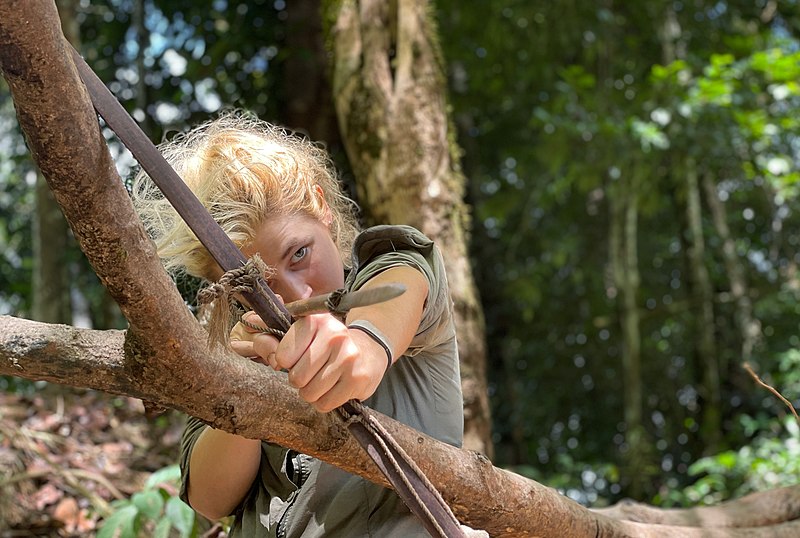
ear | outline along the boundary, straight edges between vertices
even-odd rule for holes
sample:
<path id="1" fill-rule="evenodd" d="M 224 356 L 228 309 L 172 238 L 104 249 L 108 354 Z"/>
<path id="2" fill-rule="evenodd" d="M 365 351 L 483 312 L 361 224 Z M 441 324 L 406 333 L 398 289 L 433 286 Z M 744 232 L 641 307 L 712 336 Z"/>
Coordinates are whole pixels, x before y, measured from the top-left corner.
<path id="1" fill-rule="evenodd" d="M 333 217 L 332 212 L 330 208 L 325 199 L 324 192 L 321 186 L 317 184 L 315 187 L 315 191 L 318 197 L 320 205 L 324 208 L 324 212 L 322 222 L 326 227 L 330 228 L 333 221 Z"/>

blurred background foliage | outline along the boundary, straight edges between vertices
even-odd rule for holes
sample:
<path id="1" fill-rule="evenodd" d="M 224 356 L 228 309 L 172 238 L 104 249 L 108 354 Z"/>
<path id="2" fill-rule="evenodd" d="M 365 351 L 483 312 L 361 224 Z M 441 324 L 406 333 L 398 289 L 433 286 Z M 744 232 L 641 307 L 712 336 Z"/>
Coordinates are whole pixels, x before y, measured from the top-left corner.
<path id="1" fill-rule="evenodd" d="M 799 429 L 784 405 L 743 371 L 745 361 L 796 405 L 800 402 L 799 189 L 800 7 L 797 0 L 659 1 L 612 2 L 486 0 L 477 3 L 438 0 L 434 5 L 448 77 L 452 110 L 473 210 L 472 253 L 487 324 L 496 463 L 560 489 L 583 503 L 600 505 L 630 496 L 668 506 L 711 502 L 797 481 Z M 265 119 L 293 127 L 327 144 L 350 182 L 336 127 L 325 69 L 330 58 L 323 31 L 330 26 L 318 0 L 78 0 L 58 2 L 65 18 L 79 27 L 79 50 L 156 142 L 231 105 L 250 109 Z M 35 171 L 28 159 L 5 85 L 0 88 L 0 312 L 29 318 L 37 289 L 31 285 Z M 118 315 L 110 314 L 96 279 L 71 243 L 66 264 L 71 323 L 102 328 L 123 325 Z M 107 135 L 123 176 L 129 178 L 132 162 L 111 134 Z M 0 380 L 3 390 L 25 390 L 17 380 Z"/>

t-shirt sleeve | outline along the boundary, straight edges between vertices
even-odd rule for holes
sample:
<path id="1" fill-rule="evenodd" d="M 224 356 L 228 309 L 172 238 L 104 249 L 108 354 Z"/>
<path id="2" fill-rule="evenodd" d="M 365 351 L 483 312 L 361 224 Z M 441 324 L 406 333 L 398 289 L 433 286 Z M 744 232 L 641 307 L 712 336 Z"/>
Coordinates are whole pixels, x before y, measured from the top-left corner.
<path id="1" fill-rule="evenodd" d="M 431 350 L 452 338 L 452 326 L 450 322 L 452 314 L 451 300 L 441 253 L 432 241 L 416 229 L 408 226 L 376 226 L 361 233 L 355 242 L 353 254 L 353 268 L 348 279 L 348 289 L 357 290 L 373 277 L 390 268 L 401 266 L 414 267 L 424 275 L 428 283 L 429 289 L 420 324 L 406 355 L 413 356 L 425 350 Z"/>
<path id="2" fill-rule="evenodd" d="M 192 451 L 200 435 L 208 426 L 199 419 L 193 417 L 189 417 L 181 439 L 180 450 L 179 464 L 181 472 L 181 481 L 179 495 L 181 499 L 187 504 L 189 504 L 188 495 L 189 464 Z"/>

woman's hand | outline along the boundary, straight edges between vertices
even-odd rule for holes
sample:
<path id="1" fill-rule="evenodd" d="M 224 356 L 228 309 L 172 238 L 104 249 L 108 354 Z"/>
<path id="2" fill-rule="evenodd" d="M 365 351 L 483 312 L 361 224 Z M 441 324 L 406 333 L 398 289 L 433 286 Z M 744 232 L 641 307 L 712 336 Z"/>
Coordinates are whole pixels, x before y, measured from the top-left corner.
<path id="1" fill-rule="evenodd" d="M 343 323 L 330 314 L 317 314 L 300 318 L 292 326 L 280 342 L 269 334 L 251 333 L 252 329 L 242 327 L 248 335 L 240 335 L 243 339 L 231 344 L 237 352 L 246 356 L 258 356 L 259 361 L 275 368 L 288 370 L 288 382 L 298 389 L 300 397 L 311 404 L 320 412 L 328 412 L 352 399 L 365 400 L 374 393 L 383 377 L 387 366 L 384 349 L 361 331 L 348 329 Z M 256 314 L 247 314 L 247 322 L 259 325 L 263 323 Z"/>
<path id="2" fill-rule="evenodd" d="M 328 412 L 352 399 L 365 400 L 375 392 L 387 369 L 386 350 L 363 331 L 357 329 L 349 330 L 346 325 L 330 314 L 318 314 L 299 318 L 291 327 L 282 340 L 240 324 L 233 329 L 231 345 L 236 352 L 278 370 L 287 369 L 290 384 L 299 389 L 299 396 L 321 412 Z M 368 321 L 378 329 L 385 339 L 393 357 L 400 357 L 408 348 L 421 322 L 423 309 L 428 292 L 428 281 L 419 270 L 405 265 L 384 270 L 364 284 L 363 288 L 398 282 L 407 288 L 404 294 L 388 301 L 351 310 L 346 323 L 362 320 Z M 264 326 L 259 316 L 249 312 L 244 318 L 249 324 Z"/>
<path id="3" fill-rule="evenodd" d="M 269 363 L 255 352 L 253 345 L 253 340 L 258 331 L 246 326 L 239 321 L 230 332 L 230 345 L 234 352 L 243 357 L 248 358 L 256 362 L 275 368 L 275 365 Z M 256 320 L 258 320 L 261 325 L 259 316 L 254 316 Z"/>

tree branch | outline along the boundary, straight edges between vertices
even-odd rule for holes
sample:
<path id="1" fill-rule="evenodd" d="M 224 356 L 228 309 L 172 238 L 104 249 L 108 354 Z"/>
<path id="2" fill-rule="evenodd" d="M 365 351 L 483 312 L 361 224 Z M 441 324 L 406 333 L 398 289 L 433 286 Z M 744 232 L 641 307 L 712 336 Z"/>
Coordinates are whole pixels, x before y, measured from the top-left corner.
<path id="1" fill-rule="evenodd" d="M 161 268 L 153 247 L 136 216 L 112 162 L 87 95 L 77 75 L 60 30 L 55 5 L 51 0 L 5 1 L 0 1 L 0 69 L 9 84 L 22 128 L 34 156 L 87 257 L 129 321 L 130 331 L 93 331 L 60 325 L 47 325 L 6 316 L 0 317 L 0 373 L 131 395 L 190 413 L 219 429 L 288 446 L 385 486 L 384 479 L 335 415 L 322 415 L 300 400 L 281 374 L 225 351 L 212 352 L 205 344 L 205 333 L 186 308 L 171 280 Z M 437 441 L 376 413 L 389 431 L 423 469 L 462 522 L 487 530 L 493 536 L 674 536 L 667 527 L 646 527 L 593 514 L 551 489 L 495 467 L 485 458 Z M 774 527 L 780 537 L 786 528 L 797 534 L 797 525 Z M 745 536 L 704 531 L 703 536 Z"/>

